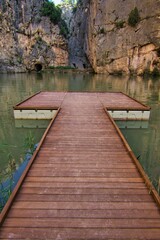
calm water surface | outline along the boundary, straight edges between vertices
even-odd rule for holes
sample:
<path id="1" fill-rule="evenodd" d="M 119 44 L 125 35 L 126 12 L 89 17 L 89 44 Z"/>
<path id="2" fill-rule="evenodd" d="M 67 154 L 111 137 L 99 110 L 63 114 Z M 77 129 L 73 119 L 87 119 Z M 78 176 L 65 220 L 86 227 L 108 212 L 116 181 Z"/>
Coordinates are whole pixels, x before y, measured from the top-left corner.
<path id="1" fill-rule="evenodd" d="M 45 130 L 45 123 L 41 122 L 39 128 L 36 124 L 34 128 L 29 125 L 14 120 L 13 115 L 13 106 L 31 95 L 41 90 L 58 91 L 121 91 L 139 100 L 145 104 L 150 105 L 152 109 L 150 119 L 148 123 L 148 128 L 130 129 L 122 129 L 122 131 L 130 145 L 136 156 L 140 156 L 139 159 L 145 170 L 154 183 L 157 183 L 160 175 L 160 148 L 159 150 L 160 142 L 160 79 L 143 79 L 139 77 L 120 77 L 101 75 L 70 73 L 60 73 L 48 72 L 44 73 L 18 74 L 1 74 L 0 77 L 0 170 L 5 169 L 8 163 L 8 155 L 10 152 L 18 163 L 24 152 L 24 140 L 30 130 L 35 137 L 35 141 L 38 142 Z"/>

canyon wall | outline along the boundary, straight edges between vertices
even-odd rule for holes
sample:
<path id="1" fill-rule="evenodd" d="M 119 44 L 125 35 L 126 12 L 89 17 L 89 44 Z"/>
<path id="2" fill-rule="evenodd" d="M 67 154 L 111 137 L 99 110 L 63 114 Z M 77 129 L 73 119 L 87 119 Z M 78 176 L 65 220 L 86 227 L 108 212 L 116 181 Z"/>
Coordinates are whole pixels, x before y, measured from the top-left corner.
<path id="1" fill-rule="evenodd" d="M 90 0 L 85 0 L 83 1 L 78 1 L 77 8 L 71 19 L 70 25 L 70 29 L 69 48 L 69 61 L 71 65 L 72 66 L 81 69 L 90 68 L 91 66 L 90 62 L 86 53 L 87 51 L 88 36 L 89 16 Z"/>
<path id="2" fill-rule="evenodd" d="M 68 65 L 68 43 L 66 39 L 60 34 L 60 30 L 58 26 L 53 24 L 48 17 L 41 16 L 40 11 L 44 0 L 0 0 L 0 65 L 0 72 L 22 72 L 34 70 L 39 70 L 45 68 L 49 66 L 63 66 Z"/>
<path id="3" fill-rule="evenodd" d="M 146 73 L 152 73 L 160 72 L 160 0 L 154 0 L 79 0 L 77 9 L 74 9 L 74 13 L 70 22 L 70 37 L 68 41 L 61 35 L 58 25 L 53 24 L 48 17 L 40 16 L 41 8 L 45 0 L 0 0 L 0 72 L 19 72 L 44 69 L 50 66 L 65 66 L 70 65 L 76 68 L 83 69 L 91 68 L 97 73 L 120 74 L 136 74 L 140 75 Z M 137 22 L 133 25 L 129 23 L 129 18 L 136 9 L 138 16 L 136 20 Z"/>
<path id="4" fill-rule="evenodd" d="M 100 0 L 85 0 L 79 2 L 78 8 L 72 20 L 72 35 L 69 44 L 70 52 L 74 53 L 70 59 L 71 64 L 73 63 L 79 65 L 79 61 L 84 62 L 85 66 L 89 62 L 96 73 L 123 74 L 142 74 L 160 71 L 160 1 L 158 0 Z M 129 17 L 136 8 L 139 15 L 136 24 L 133 26 L 128 23 Z"/>

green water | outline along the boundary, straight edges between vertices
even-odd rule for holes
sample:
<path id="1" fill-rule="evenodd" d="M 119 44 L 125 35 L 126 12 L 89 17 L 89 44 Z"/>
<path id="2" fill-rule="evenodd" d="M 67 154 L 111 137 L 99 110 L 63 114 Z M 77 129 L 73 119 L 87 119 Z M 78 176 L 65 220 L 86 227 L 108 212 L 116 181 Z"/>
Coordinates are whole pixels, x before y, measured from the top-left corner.
<path id="1" fill-rule="evenodd" d="M 148 123 L 148 128 L 144 129 L 123 129 L 122 131 L 134 152 L 136 156 L 140 156 L 140 161 L 146 171 L 154 182 L 158 181 L 160 174 L 160 152 L 159 148 L 160 144 L 160 79 L 143 79 L 139 77 L 120 77 L 101 75 L 70 73 L 62 72 L 64 73 L 45 72 L 47 73 L 16 74 L 1 74 L 0 77 L 0 170 L 5 169 L 8 162 L 8 153 L 11 153 L 18 163 L 21 155 L 25 152 L 23 148 L 25 136 L 26 136 L 30 130 L 35 137 L 35 141 L 38 142 L 45 130 L 45 124 L 42 123 L 40 128 L 29 128 L 29 126 L 25 127 L 23 123 L 15 122 L 13 115 L 13 111 L 12 107 L 29 96 L 41 90 L 58 91 L 121 91 L 152 107 L 150 119 Z"/>

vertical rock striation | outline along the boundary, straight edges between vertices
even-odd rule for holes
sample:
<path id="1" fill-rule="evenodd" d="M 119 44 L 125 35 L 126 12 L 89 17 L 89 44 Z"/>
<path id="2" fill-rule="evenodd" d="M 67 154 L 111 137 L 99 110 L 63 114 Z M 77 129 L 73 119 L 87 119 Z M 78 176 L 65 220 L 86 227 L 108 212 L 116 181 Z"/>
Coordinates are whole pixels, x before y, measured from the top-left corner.
<path id="1" fill-rule="evenodd" d="M 78 1 L 77 9 L 76 10 L 73 14 L 70 24 L 70 30 L 69 49 L 69 61 L 72 66 L 82 69 L 86 68 L 90 68 L 90 63 L 88 59 L 88 55 L 86 54 L 88 47 L 87 45 L 88 41 L 88 32 L 89 14 L 90 0 L 84 0 L 82 1 Z"/>
<path id="2" fill-rule="evenodd" d="M 146 72 L 153 72 L 160 71 L 160 0 L 91 0 L 79 0 L 77 9 L 72 18 L 70 24 L 70 30 L 69 49 L 68 42 L 61 34 L 58 25 L 54 25 L 47 17 L 42 17 L 40 14 L 41 7 L 45 0 L 0 0 L 0 72 L 19 71 L 24 71 L 45 68 L 49 66 L 64 66 L 68 65 L 68 58 L 71 65 L 82 69 L 92 67 L 96 73 L 121 74 L 136 74 L 140 75 Z M 129 16 L 133 13 L 136 8 L 140 17 L 133 16 L 135 24 L 128 23 Z M 68 55 L 68 48 L 69 50 L 69 58 Z"/>
<path id="3" fill-rule="evenodd" d="M 60 30 L 58 26 L 51 23 L 48 17 L 41 17 L 40 12 L 44 0 L 4 0 L 0 0 L 0 49 L 1 53 L 0 60 L 0 72 L 8 72 L 12 71 L 19 72 L 30 70 L 39 70 L 49 66 L 68 65 L 68 48 L 66 39 L 60 34 Z"/>
<path id="4" fill-rule="evenodd" d="M 118 73 L 130 74 L 130 73 L 139 75 L 148 72 L 160 71 L 160 0 L 136 0 L 132 1 L 128 0 L 84 0 L 83 3 L 79 0 L 79 7 L 72 20 L 72 34 L 69 45 L 72 58 L 70 58 L 71 62 L 76 61 L 78 62 L 79 57 L 81 58 L 81 62 L 88 60 L 95 72 L 100 73 L 107 73 L 111 74 Z M 133 27 L 128 22 L 129 17 L 136 7 L 140 18 Z"/>

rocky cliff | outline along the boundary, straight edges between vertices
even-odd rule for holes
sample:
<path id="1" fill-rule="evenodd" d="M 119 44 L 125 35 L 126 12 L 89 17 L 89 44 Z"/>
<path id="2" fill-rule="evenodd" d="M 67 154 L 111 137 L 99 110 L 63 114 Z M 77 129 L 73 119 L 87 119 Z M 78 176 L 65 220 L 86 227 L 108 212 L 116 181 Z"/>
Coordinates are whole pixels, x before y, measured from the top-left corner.
<path id="1" fill-rule="evenodd" d="M 79 0 L 78 8 L 75 14 L 71 24 L 72 35 L 70 39 L 69 46 L 71 55 L 70 60 L 71 64 L 82 65 L 85 67 L 89 62 L 96 73 L 107 73 L 111 74 L 115 73 L 134 74 L 142 74 L 146 72 L 153 72 L 160 71 L 160 1 L 158 0 L 110 0 Z"/>
<path id="2" fill-rule="evenodd" d="M 77 8 L 71 19 L 70 26 L 70 30 L 69 49 L 69 61 L 72 66 L 78 68 L 82 69 L 91 67 L 91 65 L 88 58 L 87 52 L 88 46 L 87 48 L 88 38 L 89 15 L 90 1 L 91 0 L 85 0 L 83 1 L 78 1 Z"/>
<path id="3" fill-rule="evenodd" d="M 0 72 L 6 72 L 13 71 L 20 72 L 30 70 L 45 68 L 49 66 L 63 66 L 68 65 L 68 58 L 71 65 L 77 68 L 83 69 L 92 67 L 96 73 L 141 74 L 152 72 L 160 71 L 160 1 L 158 0 L 99 0 L 79 0 L 77 9 L 73 15 L 70 25 L 70 30 L 69 49 L 68 42 L 60 33 L 59 27 L 51 22 L 48 17 L 42 17 L 40 13 L 41 7 L 45 0 L 0 0 Z"/>
<path id="4" fill-rule="evenodd" d="M 42 17 L 40 14 L 40 10 L 45 0 L 4 0 L 0 0 L 0 65 L 0 72 L 21 72 L 34 69 L 39 70 L 46 67 L 51 66 L 68 65 L 68 48 L 66 39 L 60 34 L 60 30 L 58 26 L 51 23 L 48 17 Z"/>

